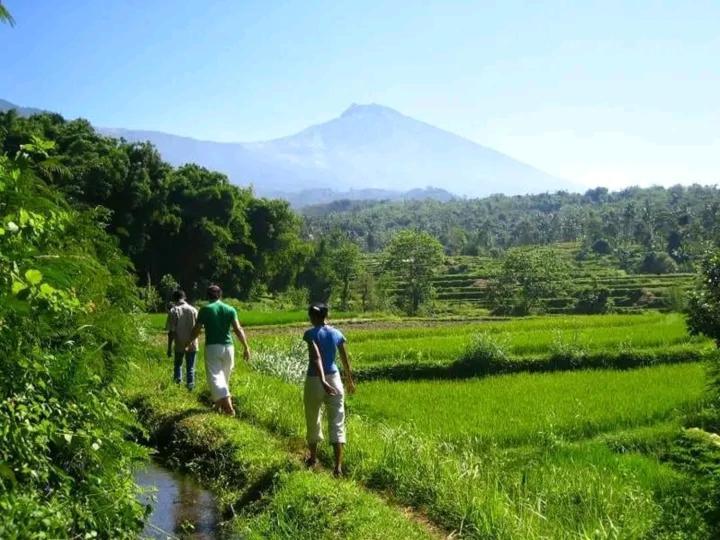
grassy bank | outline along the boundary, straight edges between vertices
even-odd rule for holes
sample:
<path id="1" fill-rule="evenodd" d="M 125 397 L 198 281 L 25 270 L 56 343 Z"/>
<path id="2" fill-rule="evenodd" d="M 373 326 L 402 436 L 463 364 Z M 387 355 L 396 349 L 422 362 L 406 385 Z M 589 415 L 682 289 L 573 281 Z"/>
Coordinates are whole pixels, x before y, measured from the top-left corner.
<path id="1" fill-rule="evenodd" d="M 336 480 L 324 472 L 310 473 L 303 468 L 297 441 L 280 438 L 250 422 L 224 417 L 208 410 L 204 394 L 189 392 L 183 387 L 170 382 L 170 366 L 159 361 L 159 357 L 137 367 L 124 391 L 125 399 L 132 404 L 147 432 L 148 442 L 157 448 L 163 460 L 169 465 L 192 473 L 217 493 L 227 521 L 223 526 L 225 534 L 250 538 L 399 538 L 418 539 L 435 537 L 434 531 L 409 518 L 402 510 L 387 504 L 384 499 L 364 489 L 351 480 Z"/>

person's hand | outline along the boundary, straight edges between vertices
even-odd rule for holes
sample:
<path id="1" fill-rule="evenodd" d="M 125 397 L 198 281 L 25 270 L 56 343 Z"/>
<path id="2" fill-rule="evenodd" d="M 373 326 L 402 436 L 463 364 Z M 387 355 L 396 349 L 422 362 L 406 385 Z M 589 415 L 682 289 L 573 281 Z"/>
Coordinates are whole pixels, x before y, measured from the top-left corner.
<path id="1" fill-rule="evenodd" d="M 249 362 L 251 359 L 251 353 L 250 349 L 246 347 L 244 350 L 244 358 L 246 362 Z"/>
<path id="2" fill-rule="evenodd" d="M 335 396 L 337 393 L 336 389 L 324 380 L 321 382 L 326 393 L 327 394 L 331 396 Z"/>

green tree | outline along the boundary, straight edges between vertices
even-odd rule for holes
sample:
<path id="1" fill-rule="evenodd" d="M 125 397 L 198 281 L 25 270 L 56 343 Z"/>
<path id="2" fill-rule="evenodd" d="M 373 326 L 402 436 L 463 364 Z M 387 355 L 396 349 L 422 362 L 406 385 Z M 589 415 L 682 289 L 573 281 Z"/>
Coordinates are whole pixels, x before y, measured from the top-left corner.
<path id="1" fill-rule="evenodd" d="M 354 243 L 341 236 L 335 238 L 332 247 L 332 268 L 339 291 L 340 308 L 343 310 L 348 310 L 352 293 L 352 285 L 360 273 L 361 267 L 361 253 L 359 247 Z"/>
<path id="2" fill-rule="evenodd" d="M 534 311 L 543 311 L 547 300 L 560 296 L 567 296 L 571 290 L 570 265 L 564 256 L 551 249 L 541 248 L 514 248 L 506 254 L 500 273 L 491 283 L 494 311 L 499 314 L 508 314 L 525 315 Z"/>
<path id="3" fill-rule="evenodd" d="M 671 256 L 664 252 L 658 252 L 654 251 L 646 254 L 641 263 L 639 269 L 639 273 L 654 274 L 665 274 L 677 272 L 678 268 L 676 263 Z"/>
<path id="4" fill-rule="evenodd" d="M 410 315 L 416 315 L 421 307 L 432 297 L 433 289 L 431 280 L 441 265 L 444 259 L 443 248 L 437 239 L 425 232 L 409 230 L 399 232 L 394 236 L 385 250 L 383 266 L 385 271 L 392 275 L 396 281 L 398 305 Z"/>
<path id="5" fill-rule="evenodd" d="M 689 299 L 687 320 L 690 333 L 694 335 L 703 334 L 714 340 L 716 344 L 720 349 L 720 251 L 716 251 L 706 255 L 702 263 L 697 284 Z"/>

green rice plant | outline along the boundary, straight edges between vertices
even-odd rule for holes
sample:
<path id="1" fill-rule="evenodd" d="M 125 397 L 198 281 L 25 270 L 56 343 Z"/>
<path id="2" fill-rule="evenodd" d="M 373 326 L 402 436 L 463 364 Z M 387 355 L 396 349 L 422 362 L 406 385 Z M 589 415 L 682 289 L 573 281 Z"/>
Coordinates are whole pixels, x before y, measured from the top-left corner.
<path id="1" fill-rule="evenodd" d="M 272 490 L 265 499 L 259 502 L 257 512 L 245 512 L 234 526 L 235 532 L 249 539 L 328 539 L 357 538 L 383 540 L 389 538 L 410 539 L 433 538 L 431 534 L 422 526 L 409 520 L 396 510 L 389 507 L 378 496 L 359 490 L 351 482 L 334 480 L 327 475 L 304 471 L 283 474 L 278 477 Z"/>
<path id="2" fill-rule="evenodd" d="M 609 370 L 564 372 L 548 374 L 516 374 L 464 381 L 369 382 L 362 385 L 356 395 L 350 399 L 350 406 L 365 415 L 396 426 L 409 426 L 428 437 L 476 448 L 494 444 L 507 446 L 540 443 L 549 432 L 560 438 L 574 440 L 617 429 L 651 424 L 674 416 L 678 410 L 697 410 L 706 385 L 703 365 L 697 363 L 660 366 L 620 372 Z"/>

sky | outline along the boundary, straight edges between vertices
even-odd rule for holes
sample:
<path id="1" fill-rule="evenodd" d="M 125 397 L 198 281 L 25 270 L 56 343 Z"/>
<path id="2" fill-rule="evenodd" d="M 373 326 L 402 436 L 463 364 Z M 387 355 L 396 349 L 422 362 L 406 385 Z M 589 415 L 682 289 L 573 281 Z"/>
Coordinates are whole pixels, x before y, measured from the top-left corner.
<path id="1" fill-rule="evenodd" d="M 512 1 L 493 2 L 382 0 L 343 1 L 159 0 L 1 0 L 15 18 L 15 27 L 0 25 L 0 97 L 14 103 L 57 111 L 67 117 L 85 117 L 97 126 L 155 130 L 209 140 L 246 142 L 286 136 L 337 116 L 352 103 L 378 103 L 500 151 L 559 177 L 587 187 L 601 185 L 615 189 L 631 185 L 720 182 L 720 1 Z"/>

